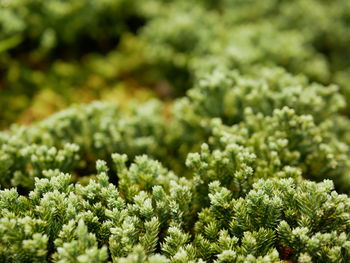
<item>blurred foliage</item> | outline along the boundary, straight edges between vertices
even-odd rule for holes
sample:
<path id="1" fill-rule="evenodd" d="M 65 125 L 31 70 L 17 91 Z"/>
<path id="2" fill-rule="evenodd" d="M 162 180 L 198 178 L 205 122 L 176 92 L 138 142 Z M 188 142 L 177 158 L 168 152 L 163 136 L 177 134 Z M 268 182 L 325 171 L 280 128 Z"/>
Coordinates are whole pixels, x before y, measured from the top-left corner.
<path id="1" fill-rule="evenodd" d="M 75 102 L 85 102 L 106 98 L 123 102 L 138 93 L 137 98 L 157 96 L 166 100 L 183 95 L 190 88 L 198 74 L 209 69 L 221 66 L 247 73 L 251 72 L 251 65 L 261 64 L 282 66 L 292 73 L 302 74 L 311 80 L 326 84 L 335 83 L 339 85 L 348 103 L 350 101 L 350 63 L 345 54 L 350 54 L 350 2 L 346 0 L 325 1 L 321 0 L 301 1 L 270 0 L 266 1 L 248 0 L 198 0 L 194 1 L 176 0 L 172 1 L 158 0 L 137 1 L 133 0 L 70 1 L 66 0 L 1 0 L 0 6 L 0 128 L 7 128 L 11 122 L 28 123 L 46 116 Z"/>

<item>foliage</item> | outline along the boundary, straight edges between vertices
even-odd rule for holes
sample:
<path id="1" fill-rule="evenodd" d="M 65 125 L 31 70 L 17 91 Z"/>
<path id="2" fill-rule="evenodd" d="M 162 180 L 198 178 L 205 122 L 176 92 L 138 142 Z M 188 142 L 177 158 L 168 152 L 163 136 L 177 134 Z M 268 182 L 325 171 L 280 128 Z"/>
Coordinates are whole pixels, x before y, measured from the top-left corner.
<path id="1" fill-rule="evenodd" d="M 342 192 L 349 192 L 348 178 L 349 160 L 347 121 L 337 113 L 345 104 L 336 87 L 310 83 L 305 78 L 292 75 L 279 68 L 259 68 L 248 74 L 223 69 L 198 78 L 193 88 L 188 91 L 188 96 L 175 101 L 170 119 L 163 104 L 156 100 L 124 110 L 113 103 L 96 103 L 72 107 L 30 127 L 13 126 L 11 130 L 1 133 L 1 187 L 19 187 L 1 190 L 1 228 L 2 259 L 17 262 L 47 261 L 59 262 L 124 262 L 144 261 L 155 262 L 277 262 L 284 259 L 305 262 L 346 262 L 349 256 L 349 201 L 347 196 L 337 194 L 330 179 L 334 180 L 336 189 Z M 82 180 L 84 175 L 91 175 L 90 180 Z M 324 181 L 318 184 L 305 179 Z M 97 174 L 92 166 L 97 158 L 96 166 Z"/>
<path id="2" fill-rule="evenodd" d="M 293 73 L 302 73 L 312 80 L 326 84 L 335 83 L 341 85 L 341 92 L 349 103 L 349 63 L 345 56 L 349 51 L 349 3 L 345 0 L 337 0 L 330 3 L 321 0 L 303 1 L 243 1 L 239 0 L 225 1 L 198 0 L 189 2 L 182 0 L 171 1 L 153 0 L 142 1 L 106 0 L 97 2 L 86 0 L 80 2 L 49 0 L 44 2 L 35 0 L 25 0 L 7 1 L 1 1 L 0 20 L 0 86 L 2 94 L 0 102 L 11 105 L 1 113 L 1 127 L 7 127 L 15 120 L 26 122 L 48 115 L 40 106 L 43 97 L 47 98 L 44 106 L 53 108 L 50 112 L 69 106 L 72 102 L 90 102 L 95 99 L 105 98 L 111 88 L 124 86 L 127 91 L 135 87 L 147 87 L 154 90 L 160 97 L 182 96 L 191 86 L 199 70 L 221 66 L 250 73 L 251 65 L 280 66 Z"/>
<path id="3" fill-rule="evenodd" d="M 350 65 L 345 55 L 349 53 L 349 3 L 344 0 L 277 1 L 205 0 L 89 1 L 18 0 L 0 2 L 0 74 L 0 104 L 4 109 L 0 114 L 0 125 L 8 128 L 0 133 L 0 262 L 193 262 L 350 262 L 350 161 L 349 100 L 350 80 L 348 76 Z M 36 119 L 76 102 L 86 102 L 106 98 L 113 101 L 99 101 L 71 106 L 43 120 L 24 126 L 12 121 L 20 119 Z M 141 103 L 128 103 L 129 99 L 145 86 L 149 91 L 135 95 L 142 101 L 151 95 L 160 97 Z M 45 113 L 37 115 L 40 107 Z"/>

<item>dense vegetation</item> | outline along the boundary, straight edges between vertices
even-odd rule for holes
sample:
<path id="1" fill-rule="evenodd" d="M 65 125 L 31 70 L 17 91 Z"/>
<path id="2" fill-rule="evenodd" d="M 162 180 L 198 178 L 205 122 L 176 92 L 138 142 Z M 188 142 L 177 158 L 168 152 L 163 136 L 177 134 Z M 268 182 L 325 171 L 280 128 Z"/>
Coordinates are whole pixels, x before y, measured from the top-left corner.
<path id="1" fill-rule="evenodd" d="M 346 0 L 325 1 L 321 0 L 272 0 L 262 1 L 225 0 L 167 1 L 105 0 L 101 1 L 14 0 L 0 2 L 0 127 L 0 262 L 218 262 L 350 262 L 350 107 L 350 2 Z"/>

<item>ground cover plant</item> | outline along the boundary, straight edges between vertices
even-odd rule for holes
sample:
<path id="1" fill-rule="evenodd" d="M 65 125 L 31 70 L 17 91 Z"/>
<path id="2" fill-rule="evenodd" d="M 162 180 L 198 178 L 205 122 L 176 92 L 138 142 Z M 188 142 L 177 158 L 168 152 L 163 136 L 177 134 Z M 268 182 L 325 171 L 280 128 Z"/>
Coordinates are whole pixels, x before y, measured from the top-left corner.
<path id="1" fill-rule="evenodd" d="M 349 45 L 350 9 L 349 2 L 344 0 L 276 1 L 207 0 L 185 1 L 146 0 L 60 1 L 17 0 L 0 2 L 0 120 L 0 262 L 194 262 L 350 262 L 350 123 L 349 119 L 350 83 Z"/>

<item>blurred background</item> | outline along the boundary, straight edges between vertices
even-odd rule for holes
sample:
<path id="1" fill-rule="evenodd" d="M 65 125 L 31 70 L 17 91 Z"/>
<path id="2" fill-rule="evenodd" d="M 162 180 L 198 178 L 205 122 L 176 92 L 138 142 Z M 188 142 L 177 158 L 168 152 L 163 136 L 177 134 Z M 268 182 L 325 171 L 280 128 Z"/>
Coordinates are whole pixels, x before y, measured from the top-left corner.
<path id="1" fill-rule="evenodd" d="M 325 84 L 336 83 L 348 102 L 350 101 L 350 1 L 346 0 L 268 0 L 264 1 L 254 0 L 101 0 L 0 0 L 0 129 L 6 129 L 13 123 L 27 124 L 41 119 L 74 103 L 90 102 L 94 100 L 112 100 L 124 104 L 131 100 L 144 101 L 155 96 L 170 104 L 173 98 L 185 95 L 198 73 L 222 66 L 228 67 L 242 72 L 249 72 L 253 66 L 280 66 L 294 74 L 303 74 L 311 80 Z M 349 115 L 349 107 L 343 113 Z"/>

